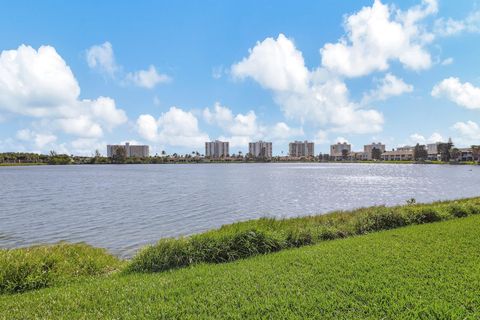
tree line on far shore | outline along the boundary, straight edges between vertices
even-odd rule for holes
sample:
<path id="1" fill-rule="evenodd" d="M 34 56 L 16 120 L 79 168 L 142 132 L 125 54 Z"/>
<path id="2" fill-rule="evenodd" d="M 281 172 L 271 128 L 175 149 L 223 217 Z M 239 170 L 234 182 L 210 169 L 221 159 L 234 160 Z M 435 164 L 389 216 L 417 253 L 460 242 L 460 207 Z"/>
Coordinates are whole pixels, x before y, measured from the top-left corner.
<path id="1" fill-rule="evenodd" d="M 284 156 L 276 156 L 269 158 L 264 156 L 254 157 L 250 154 L 243 154 L 240 150 L 237 154 L 227 155 L 226 157 L 214 158 L 206 157 L 197 151 L 185 154 L 180 154 L 174 153 L 170 155 L 163 151 L 159 154 L 147 157 L 127 157 L 126 153 L 124 148 L 117 148 L 112 157 L 103 157 L 97 149 L 92 156 L 80 156 L 61 154 L 51 150 L 49 154 L 26 153 L 18 152 L 0 153 L 0 164 L 24 165 L 33 164 L 63 165 L 72 164 L 150 164 L 173 163 L 193 163 L 216 162 L 277 162 L 300 161 L 312 162 L 316 161 L 327 162 L 334 160 L 327 154 L 320 154 L 314 157 L 289 158 Z M 442 143 L 437 146 L 439 157 L 438 161 L 446 163 L 458 162 L 461 153 L 460 149 L 454 147 L 452 143 Z M 417 144 L 413 149 L 413 160 L 416 162 L 428 162 L 428 151 L 424 145 Z M 471 145 L 472 162 L 480 162 L 480 145 Z M 373 148 L 372 153 L 372 157 L 373 161 L 381 161 L 381 150 Z M 353 159 L 348 152 L 342 152 L 342 160 L 347 161 L 363 161 Z"/>

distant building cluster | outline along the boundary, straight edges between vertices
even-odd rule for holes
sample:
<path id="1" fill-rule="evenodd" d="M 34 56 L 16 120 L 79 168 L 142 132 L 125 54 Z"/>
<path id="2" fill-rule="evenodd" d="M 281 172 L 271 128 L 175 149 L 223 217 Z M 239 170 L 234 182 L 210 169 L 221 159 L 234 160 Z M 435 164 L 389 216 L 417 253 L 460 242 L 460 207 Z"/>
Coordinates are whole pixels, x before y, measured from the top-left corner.
<path id="1" fill-rule="evenodd" d="M 247 157 L 257 159 L 271 159 L 273 155 L 272 142 L 261 141 L 250 142 L 249 145 Z M 229 150 L 229 142 L 215 140 L 217 141 L 205 142 L 205 157 L 215 159 L 230 157 Z M 289 157 L 295 158 L 310 157 L 314 158 L 314 143 L 306 141 L 294 141 L 289 144 Z"/>
<path id="2" fill-rule="evenodd" d="M 372 143 L 364 146 L 363 151 L 351 151 L 351 144 L 344 142 L 342 143 L 338 143 L 330 146 L 330 160 L 336 161 L 345 160 L 380 160 L 382 155 L 385 151 L 385 145 L 379 142 L 377 143 Z"/>
<path id="3" fill-rule="evenodd" d="M 450 138 L 447 142 L 438 142 L 425 145 L 408 146 L 403 146 L 387 151 L 385 145 L 381 143 L 372 143 L 364 146 L 364 150 L 356 152 L 351 150 L 351 145 L 347 143 L 338 143 L 330 146 L 330 151 L 329 160 L 337 161 L 342 160 L 372 160 L 395 161 L 414 161 L 418 160 L 441 161 L 472 161 L 476 158 L 472 148 L 453 148 L 453 143 Z"/>
<path id="4" fill-rule="evenodd" d="M 352 145 L 346 142 L 340 142 L 331 145 L 329 154 L 321 154 L 315 155 L 315 147 L 314 142 L 304 141 L 294 141 L 289 143 L 288 155 L 279 157 L 277 160 L 292 161 L 304 159 L 327 161 L 374 161 L 378 160 L 387 161 L 419 161 L 423 160 L 448 162 L 449 161 L 476 161 L 480 156 L 480 146 L 472 146 L 472 148 L 455 148 L 450 138 L 447 142 L 437 142 L 424 145 L 406 146 L 398 147 L 391 150 L 386 150 L 386 145 L 380 142 L 374 142 L 363 146 L 363 150 L 359 151 L 352 150 Z M 205 142 L 205 153 L 203 156 L 207 159 L 228 159 L 229 161 L 233 159 L 241 159 L 245 156 L 246 159 L 268 160 L 273 158 L 272 142 L 262 141 L 253 141 L 248 143 L 248 154 L 242 155 L 240 151 L 238 155 L 230 154 L 229 142 L 225 141 L 216 140 Z M 124 145 L 107 145 L 107 155 L 111 158 L 120 153 L 125 157 L 131 157 L 144 158 L 149 156 L 149 146 L 145 145 L 131 145 L 128 142 Z M 196 151 L 196 158 L 199 159 L 200 154 Z M 161 154 L 166 154 L 163 150 Z"/>
<path id="5" fill-rule="evenodd" d="M 107 157 L 112 158 L 117 155 L 121 154 L 128 158 L 132 157 L 143 158 L 148 157 L 149 155 L 149 146 L 147 145 L 131 145 L 128 142 L 124 145 L 107 145 Z"/>

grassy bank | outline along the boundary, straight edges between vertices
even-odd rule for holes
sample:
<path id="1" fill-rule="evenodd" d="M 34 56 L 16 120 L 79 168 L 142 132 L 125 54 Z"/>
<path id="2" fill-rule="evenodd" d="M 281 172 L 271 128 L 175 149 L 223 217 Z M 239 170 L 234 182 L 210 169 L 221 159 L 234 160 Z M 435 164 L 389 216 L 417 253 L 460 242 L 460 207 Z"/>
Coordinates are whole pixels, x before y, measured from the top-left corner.
<path id="1" fill-rule="evenodd" d="M 33 247 L 7 250 L 0 250 L 0 294 L 5 293 L 21 292 L 34 289 L 37 289 L 73 281 L 82 277 L 104 275 L 110 274 L 121 267 L 122 262 L 102 249 L 94 248 L 84 244 L 73 244 L 62 243 L 54 245 L 38 246 Z"/>
<path id="2" fill-rule="evenodd" d="M 128 265 L 126 272 L 157 272 L 202 263 L 219 263 L 228 262 L 256 255 L 269 253 L 291 248 L 314 244 L 327 240 L 359 235 L 411 225 L 441 221 L 480 213 L 480 197 L 455 201 L 440 202 L 429 204 L 412 204 L 403 206 L 389 207 L 382 206 L 365 208 L 344 212 L 337 212 L 321 215 L 279 220 L 275 219 L 261 219 L 227 225 L 219 229 L 185 238 L 175 239 L 162 239 L 157 244 L 146 247 L 138 253 Z"/>
<path id="3" fill-rule="evenodd" d="M 259 219 L 224 226 L 219 229 L 188 237 L 162 239 L 154 245 L 145 247 L 130 261 L 121 261 L 104 250 L 94 248 L 84 244 L 64 244 L 7 250 L 0 250 L 0 294 L 20 292 L 63 284 L 90 276 L 105 276 L 120 270 L 122 274 L 161 272 L 204 263 L 223 263 L 282 250 L 316 244 L 329 240 L 368 234 L 374 232 L 412 225 L 448 220 L 480 213 L 480 197 L 455 201 L 438 202 L 430 204 L 410 204 L 402 206 L 390 207 L 379 206 L 359 209 L 351 211 L 340 211 L 322 215 L 285 219 Z"/>
<path id="4" fill-rule="evenodd" d="M 445 222 L 414 226 L 370 234 L 363 236 L 325 242 L 315 245 L 218 265 L 199 265 L 189 268 L 157 274 L 116 275 L 105 279 L 93 279 L 72 285 L 38 290 L 19 295 L 0 295 L 0 310 L 9 310 L 0 314 L 0 318 L 13 319 L 57 318 L 62 319 L 126 319 L 196 319 L 201 318 L 258 319 L 262 318 L 285 319 L 478 319 L 480 315 L 480 253 L 478 243 L 480 236 L 480 215 Z"/>

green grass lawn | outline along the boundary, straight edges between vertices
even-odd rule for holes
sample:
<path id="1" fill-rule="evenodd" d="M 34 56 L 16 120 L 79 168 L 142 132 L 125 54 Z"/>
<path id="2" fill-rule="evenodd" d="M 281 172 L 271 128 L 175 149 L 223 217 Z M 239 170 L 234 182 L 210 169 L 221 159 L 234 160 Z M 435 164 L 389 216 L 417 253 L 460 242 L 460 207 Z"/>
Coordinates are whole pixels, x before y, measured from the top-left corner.
<path id="1" fill-rule="evenodd" d="M 43 318 L 125 319 L 130 318 L 182 319 L 212 318 L 255 319 L 300 319 L 304 318 L 345 319 L 480 319 L 480 215 L 473 216 L 442 222 L 412 226 L 342 239 L 322 242 L 318 244 L 221 264 L 204 264 L 158 273 L 117 274 L 108 278 L 90 278 L 85 281 L 18 294 L 0 296 L 0 317 L 16 319 Z"/>

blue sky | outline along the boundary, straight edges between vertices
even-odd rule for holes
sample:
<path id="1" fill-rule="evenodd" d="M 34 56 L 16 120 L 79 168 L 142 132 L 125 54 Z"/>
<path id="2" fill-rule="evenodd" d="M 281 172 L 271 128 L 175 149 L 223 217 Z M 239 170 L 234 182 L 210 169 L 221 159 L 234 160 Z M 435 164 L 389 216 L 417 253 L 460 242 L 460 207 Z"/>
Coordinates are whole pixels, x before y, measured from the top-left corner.
<path id="1" fill-rule="evenodd" d="M 249 140 L 273 140 L 275 154 L 286 152 L 289 141 L 299 139 L 316 141 L 316 153 L 328 151 L 330 143 L 347 140 L 352 143 L 355 150 L 360 150 L 366 142 L 381 141 L 391 148 L 406 144 L 434 142 L 452 137 L 457 146 L 480 144 L 480 80 L 479 65 L 480 7 L 475 1 L 335 1 L 326 1 L 244 1 L 235 3 L 227 1 L 144 1 L 114 3 L 91 1 L 65 3 L 61 1 L 17 1 L 4 4 L 0 17 L 0 151 L 63 152 L 90 155 L 97 149 L 105 153 L 105 145 L 128 141 L 149 144 L 154 152 L 184 153 L 196 150 L 203 152 L 205 140 L 221 138 L 231 141 L 231 152 L 246 151 Z"/>

